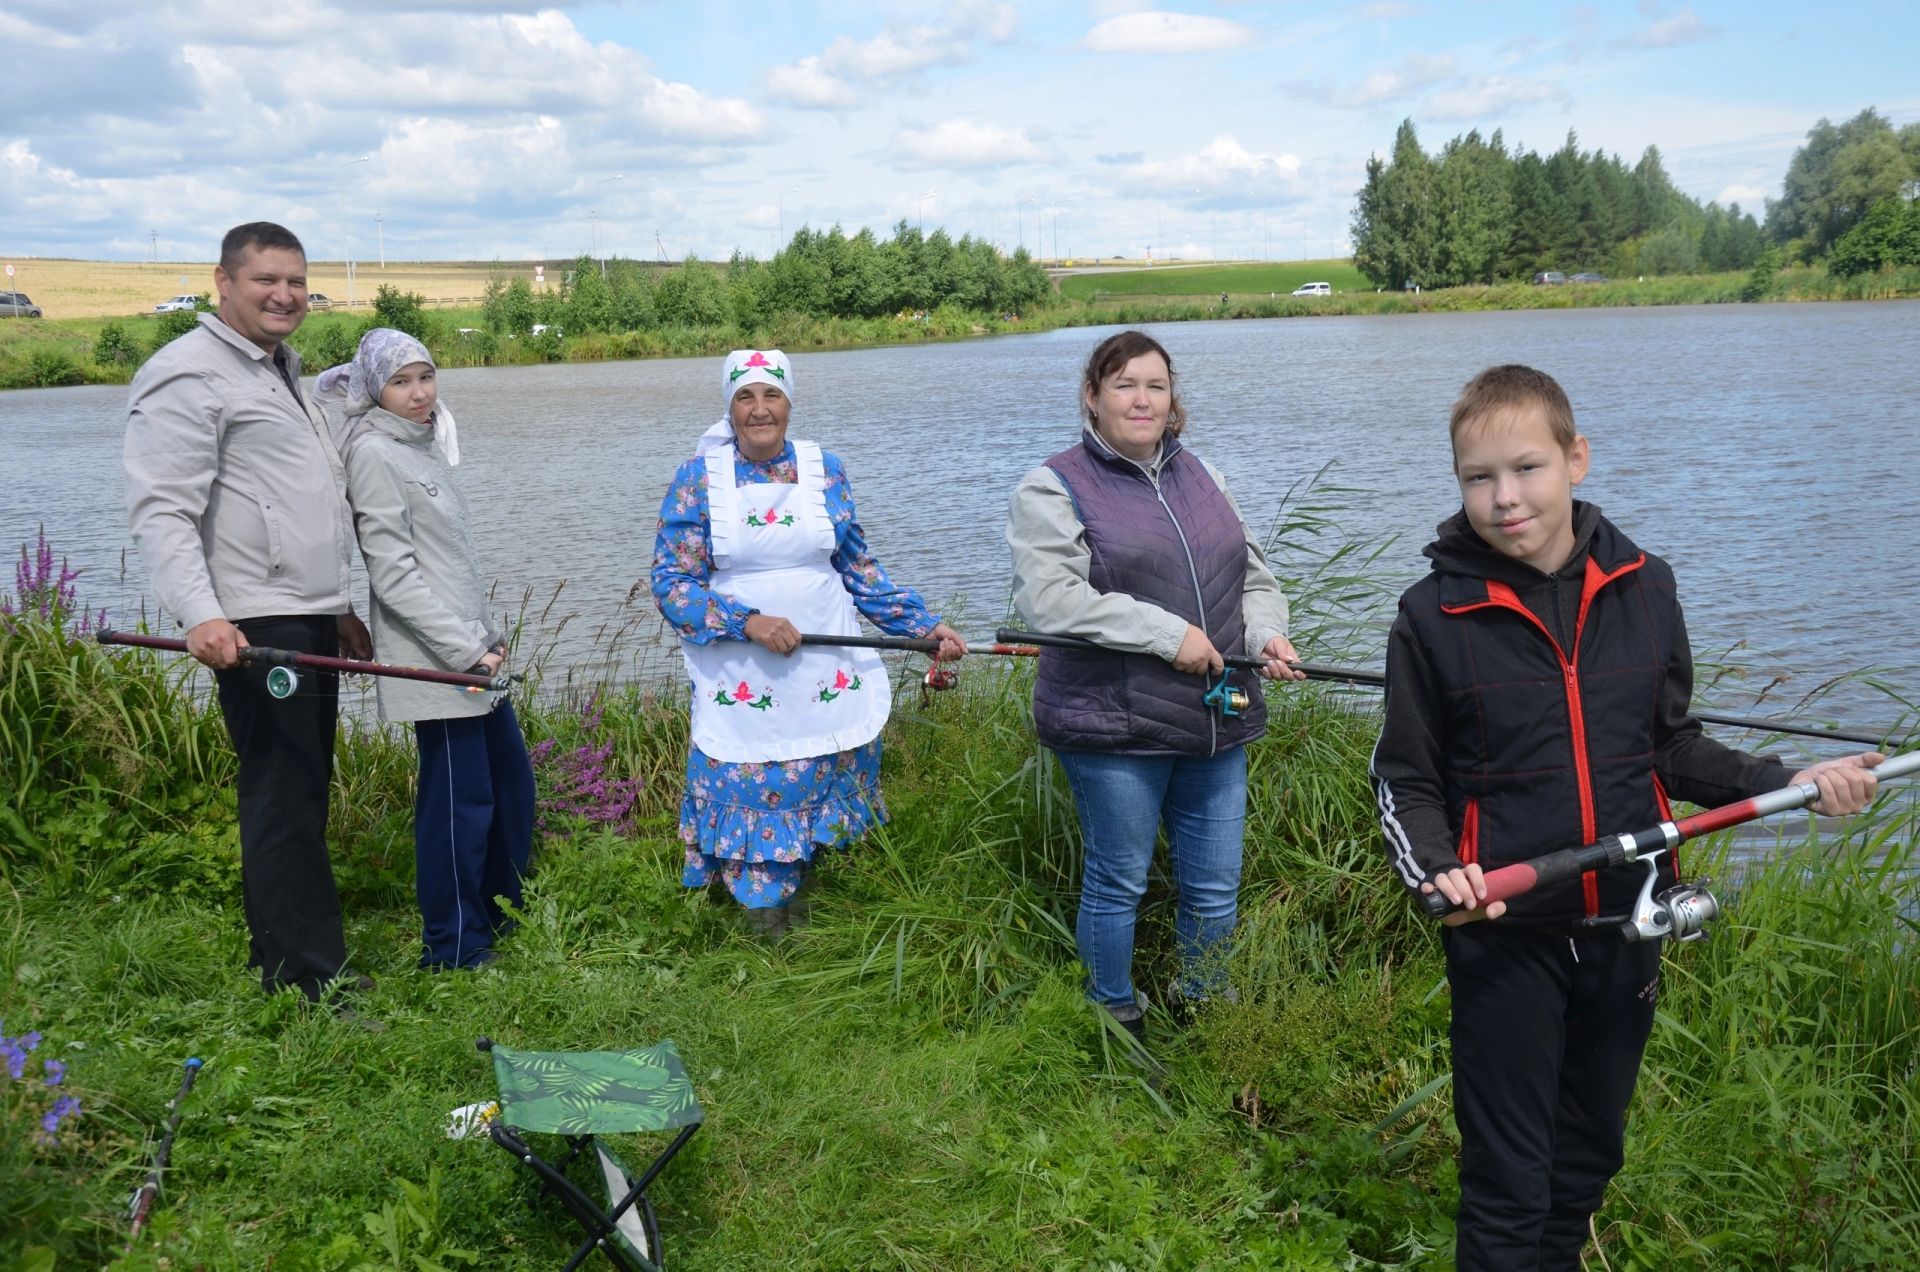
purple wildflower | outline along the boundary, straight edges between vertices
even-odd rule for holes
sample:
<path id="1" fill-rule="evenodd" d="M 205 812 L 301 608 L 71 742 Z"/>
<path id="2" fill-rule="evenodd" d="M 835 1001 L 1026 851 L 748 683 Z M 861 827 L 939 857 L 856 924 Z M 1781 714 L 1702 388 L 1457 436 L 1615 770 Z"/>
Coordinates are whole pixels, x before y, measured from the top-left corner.
<path id="1" fill-rule="evenodd" d="M 581 709 L 581 732 L 587 740 L 571 750 L 562 751 L 554 738 L 533 745 L 529 754 L 545 788 L 539 803 L 539 825 L 550 833 L 565 834 L 567 824 L 576 820 L 626 833 L 631 830 L 633 812 L 643 785 L 642 779 L 618 777 L 610 771 L 614 758 L 614 743 L 610 740 L 594 745 L 604 723 L 604 709 L 596 692 Z"/>
<path id="2" fill-rule="evenodd" d="M 44 1085 L 48 1087 L 55 1087 L 60 1085 L 66 1076 L 67 1068 L 64 1062 L 53 1059 L 47 1059 L 43 1067 L 45 1072 Z"/>
<path id="3" fill-rule="evenodd" d="M 42 1144 L 51 1144 L 55 1142 L 62 1125 L 68 1118 L 77 1117 L 80 1111 L 80 1103 L 76 1098 L 69 1096 L 61 1096 L 41 1118 L 39 1131 L 34 1138 Z"/>
<path id="4" fill-rule="evenodd" d="M 7 1037 L 0 1034 L 0 1056 L 5 1056 L 9 1077 L 13 1080 L 21 1080 L 24 1076 L 27 1054 L 36 1049 L 43 1037 L 38 1031 L 30 1031 L 18 1037 Z"/>

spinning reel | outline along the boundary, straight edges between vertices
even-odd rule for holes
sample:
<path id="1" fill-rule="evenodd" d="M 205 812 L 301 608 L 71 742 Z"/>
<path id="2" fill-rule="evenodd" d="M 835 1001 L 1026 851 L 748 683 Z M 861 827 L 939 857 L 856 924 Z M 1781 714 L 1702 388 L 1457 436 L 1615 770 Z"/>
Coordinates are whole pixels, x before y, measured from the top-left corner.
<path id="1" fill-rule="evenodd" d="M 1721 915 L 1721 904 L 1708 889 L 1711 879 L 1676 884 L 1655 895 L 1654 890 L 1658 877 L 1658 857 L 1667 850 L 1662 848 L 1643 853 L 1637 859 L 1646 865 L 1647 873 L 1631 913 L 1621 917 L 1589 919 L 1587 924 L 1597 927 L 1617 926 L 1623 941 L 1638 942 L 1664 938 L 1684 942 L 1702 939 L 1708 934 L 1707 925 Z"/>
<path id="2" fill-rule="evenodd" d="M 1203 696 L 1203 703 L 1224 718 L 1231 718 L 1241 716 L 1251 706 L 1251 698 L 1246 690 L 1230 684 L 1231 669 L 1223 669 L 1218 682 L 1213 684 Z"/>

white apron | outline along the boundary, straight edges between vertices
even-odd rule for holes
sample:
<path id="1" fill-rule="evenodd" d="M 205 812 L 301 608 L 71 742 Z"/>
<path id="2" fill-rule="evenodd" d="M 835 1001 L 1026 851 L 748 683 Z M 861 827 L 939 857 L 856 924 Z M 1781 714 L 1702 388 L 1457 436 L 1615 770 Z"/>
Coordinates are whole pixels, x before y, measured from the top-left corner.
<path id="1" fill-rule="evenodd" d="M 751 641 L 723 639 L 704 645 L 682 641 L 682 651 L 693 688 L 692 741 L 706 756 L 729 763 L 778 761 L 832 754 L 876 739 L 889 716 L 891 690 L 885 666 L 875 650 L 802 645 L 789 655 L 778 655 Z M 820 448 L 812 442 L 794 441 L 799 484 L 735 484 L 735 449 L 729 444 L 707 452 L 710 548 L 715 566 L 708 587 L 774 617 L 785 617 L 802 633 L 858 635 L 858 615 L 831 560 L 835 547 L 834 528 L 825 503 L 825 473 Z"/>

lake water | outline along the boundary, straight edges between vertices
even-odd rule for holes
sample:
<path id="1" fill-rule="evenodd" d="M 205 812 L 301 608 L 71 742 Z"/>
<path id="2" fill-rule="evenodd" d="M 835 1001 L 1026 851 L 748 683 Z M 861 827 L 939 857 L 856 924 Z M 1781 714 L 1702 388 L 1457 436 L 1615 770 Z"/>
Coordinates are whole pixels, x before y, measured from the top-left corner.
<path id="1" fill-rule="evenodd" d="M 1320 474 L 1319 490 L 1305 497 L 1333 526 L 1280 544 L 1274 560 L 1282 579 L 1313 567 L 1342 542 L 1385 549 L 1370 570 L 1386 600 L 1425 570 L 1418 550 L 1459 501 L 1447 467 L 1446 408 L 1469 375 L 1496 361 L 1527 361 L 1560 378 L 1594 447 L 1594 472 L 1581 491 L 1676 568 L 1696 650 L 1709 660 L 1736 645 L 1750 675 L 1714 695 L 1732 709 L 1779 676 L 1765 709 L 1780 710 L 1837 674 L 1869 668 L 1910 700 L 1920 696 L 1920 482 L 1915 459 L 1920 417 L 1920 301 L 1559 311 L 1188 323 L 1152 329 L 1174 353 L 1194 449 L 1222 469 L 1251 524 L 1265 531 L 1290 493 Z M 447 371 L 441 390 L 462 421 L 462 485 L 481 517 L 476 540 L 505 609 L 530 590 L 537 611 L 565 579 L 545 625 L 558 663 L 603 671 L 595 653 L 617 644 L 616 675 L 670 672 L 645 580 L 658 504 L 668 478 L 721 408 L 718 358 Z M 1081 329 L 932 346 L 797 355 L 793 436 L 812 438 L 845 457 L 871 545 L 892 573 L 939 604 L 957 601 L 967 632 L 987 632 L 1004 614 L 1010 558 L 1003 537 L 1007 495 L 1022 473 L 1077 437 L 1076 382 L 1082 360 L 1104 331 Z M 81 594 L 123 626 L 139 615 L 145 575 L 128 547 L 118 463 L 126 390 L 95 388 L 0 393 L 0 445 L 7 459 L 0 503 L 0 545 L 29 541 L 42 521 L 56 549 L 87 569 Z M 1820 712 L 1867 728 L 1891 723 L 1899 709 L 1875 691 L 1844 685 Z M 1388 608 L 1312 657 L 1378 664 Z"/>

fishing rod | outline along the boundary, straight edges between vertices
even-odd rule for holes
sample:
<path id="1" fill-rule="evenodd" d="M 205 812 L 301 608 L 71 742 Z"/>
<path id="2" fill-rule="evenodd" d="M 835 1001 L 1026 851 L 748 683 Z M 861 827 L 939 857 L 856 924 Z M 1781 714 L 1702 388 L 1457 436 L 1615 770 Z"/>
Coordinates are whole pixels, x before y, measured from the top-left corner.
<path id="1" fill-rule="evenodd" d="M 1878 747 L 1894 740 L 1891 730 L 1877 734 L 1857 730 L 1799 725 L 1780 719 L 1740 716 L 1697 710 L 1691 714 L 1702 723 L 1761 732 L 1792 735 Z M 970 650 L 977 654 L 1018 657 L 1038 656 L 1040 646 L 1090 650 L 1102 647 L 1080 638 L 1001 628 L 995 634 L 995 644 Z M 801 635 L 802 644 L 838 645 L 933 654 L 939 643 L 929 639 L 880 636 L 849 636 Z M 1319 664 L 1298 662 L 1287 664 L 1306 673 L 1308 679 L 1350 684 L 1383 689 L 1387 681 L 1384 672 Z M 1265 659 L 1244 655 L 1222 655 L 1226 666 L 1256 670 L 1266 665 Z M 958 678 L 950 671 L 930 669 L 926 684 L 934 689 L 951 688 Z"/>
<path id="2" fill-rule="evenodd" d="M 475 691 L 506 691 L 522 676 L 505 674 L 491 676 L 372 662 L 250 645 L 236 650 L 241 662 L 269 667 L 266 686 L 271 696 L 280 699 L 289 698 L 299 686 L 299 670 L 356 673 L 449 685 Z M 96 633 L 96 640 L 103 645 L 118 645 L 181 653 L 190 652 L 184 640 L 103 629 Z"/>
<path id="3" fill-rule="evenodd" d="M 1719 903 L 1706 888 L 1707 881 L 1676 885 L 1655 897 L 1652 892 L 1658 857 L 1697 837 L 1812 804 L 1821 796 L 1817 783 L 1803 782 L 1627 834 L 1613 835 L 1579 849 L 1563 849 L 1484 873 L 1486 897 L 1479 905 L 1520 896 L 1539 887 L 1565 881 L 1592 870 L 1643 861 L 1649 872 L 1633 912 L 1623 918 L 1588 919 L 1588 925 L 1598 928 L 1619 927 L 1623 939 L 1637 941 L 1669 936 L 1685 941 L 1703 934 L 1705 923 L 1719 915 Z M 1871 772 L 1882 782 L 1920 772 L 1920 749 L 1886 759 Z M 1420 904 L 1429 917 L 1442 918 L 1460 909 L 1438 891 L 1420 894 Z"/>
<path id="4" fill-rule="evenodd" d="M 171 1148 L 182 1116 L 182 1107 L 204 1062 L 197 1057 L 190 1057 L 184 1063 L 184 1072 L 179 1089 L 168 1106 L 171 1113 L 164 1135 L 155 1155 L 150 1172 L 131 1198 L 129 1209 L 131 1224 L 129 1248 L 137 1241 L 146 1224 L 161 1185 L 162 1177 L 168 1166 Z"/>

